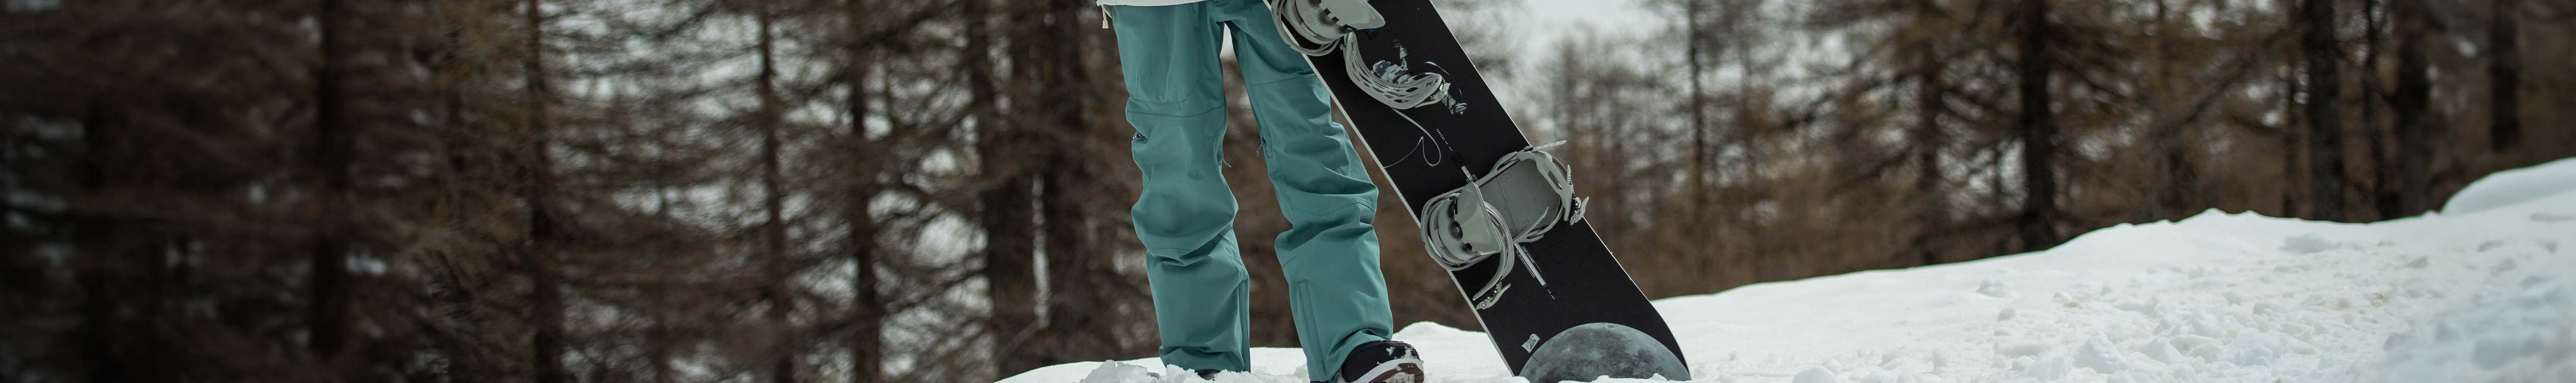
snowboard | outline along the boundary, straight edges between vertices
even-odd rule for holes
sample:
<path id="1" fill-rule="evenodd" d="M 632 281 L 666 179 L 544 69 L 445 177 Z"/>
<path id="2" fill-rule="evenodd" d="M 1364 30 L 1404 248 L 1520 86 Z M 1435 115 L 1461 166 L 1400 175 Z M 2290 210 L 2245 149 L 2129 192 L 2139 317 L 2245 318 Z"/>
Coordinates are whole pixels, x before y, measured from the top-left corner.
<path id="1" fill-rule="evenodd" d="M 1426 251 L 1447 270 L 1514 374 L 1536 382 L 1589 381 L 1599 377 L 1689 379 L 1688 366 L 1669 327 L 1583 216 L 1584 199 L 1573 195 L 1571 170 L 1547 152 L 1549 145 L 1534 146 L 1508 116 L 1429 0 L 1269 0 L 1284 38 L 1306 56 L 1352 124 L 1364 151 L 1368 149 L 1421 230 Z"/>

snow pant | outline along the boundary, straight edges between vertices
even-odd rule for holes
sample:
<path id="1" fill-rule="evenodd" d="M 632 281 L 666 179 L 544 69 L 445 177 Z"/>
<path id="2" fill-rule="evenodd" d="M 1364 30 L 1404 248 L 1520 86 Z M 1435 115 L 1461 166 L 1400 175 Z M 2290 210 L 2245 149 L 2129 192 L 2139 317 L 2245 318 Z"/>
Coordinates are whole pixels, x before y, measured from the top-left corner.
<path id="1" fill-rule="evenodd" d="M 1283 214 L 1293 227 L 1276 238 L 1277 255 L 1288 284 L 1294 320 L 1310 377 L 1329 381 L 1351 349 L 1365 342 L 1387 339 L 1392 323 L 1373 224 L 1378 193 L 1341 126 L 1330 119 L 1331 100 L 1319 77 L 1281 37 L 1266 6 L 1260 0 L 1213 0 L 1171 6 L 1110 6 L 1128 93 L 1126 116 L 1136 130 L 1131 151 L 1143 177 L 1143 191 L 1131 211 L 1136 234 L 1149 252 L 1147 269 L 1161 340 L 1160 355 L 1164 363 L 1194 369 L 1249 371 L 1248 279 L 1231 226 L 1238 206 L 1222 174 L 1222 142 L 1227 120 L 1219 53 L 1223 35 L 1229 31 L 1261 137 L 1261 150 Z"/>

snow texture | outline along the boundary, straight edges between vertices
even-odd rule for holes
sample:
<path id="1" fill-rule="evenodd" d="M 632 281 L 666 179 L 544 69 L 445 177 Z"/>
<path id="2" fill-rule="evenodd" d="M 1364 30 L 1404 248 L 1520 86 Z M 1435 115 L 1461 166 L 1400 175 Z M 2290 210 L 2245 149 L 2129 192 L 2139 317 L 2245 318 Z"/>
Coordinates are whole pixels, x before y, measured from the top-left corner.
<path id="1" fill-rule="evenodd" d="M 2484 211 L 2560 194 L 2567 191 L 2576 190 L 2576 158 L 2563 159 L 2533 167 L 2500 172 L 2472 183 L 2452 197 L 2442 208 L 2443 214 L 2462 214 Z"/>
<path id="2" fill-rule="evenodd" d="M 2576 233 L 2576 160 L 2564 160 L 2481 179 L 2447 205 L 2444 213 L 2372 224 L 2343 224 L 2210 212 L 2181 221 L 2118 226 L 2089 233 L 2051 250 L 1913 269 L 1872 271 L 1746 286 L 1715 294 L 1668 298 L 1656 302 L 1684 347 L 1696 382 L 1879 383 L 1988 382 L 2576 382 L 2576 250 L 2564 246 Z M 1406 326 L 1393 336 L 1421 348 L 1430 382 L 1527 383 L 1510 374 L 1485 335 L 1425 322 Z M 1204 381 L 1147 358 L 1113 362 L 1082 362 L 1045 367 L 1002 380 L 1008 383 L 1175 383 Z M 1300 353 L 1291 348 L 1257 348 L 1252 372 L 1219 374 L 1216 383 L 1307 382 Z M 1603 379 L 1623 383 L 1663 381 L 1659 379 Z"/>

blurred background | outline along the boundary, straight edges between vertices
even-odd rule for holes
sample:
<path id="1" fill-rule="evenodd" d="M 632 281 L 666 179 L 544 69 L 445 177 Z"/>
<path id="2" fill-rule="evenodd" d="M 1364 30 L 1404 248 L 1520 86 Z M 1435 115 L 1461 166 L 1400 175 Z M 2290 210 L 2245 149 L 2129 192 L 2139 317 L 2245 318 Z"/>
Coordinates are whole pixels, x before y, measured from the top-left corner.
<path id="1" fill-rule="evenodd" d="M 7 0 L 0 25 L 0 321 L 0 382 L 158 381 L 609 382 L 805 381 L 980 382 L 1059 362 L 1152 356 L 1157 340 L 1128 210 L 1138 190 L 1112 33 L 1090 0 Z M 2576 56 L 2576 3 L 2533 0 L 1436 0 L 1475 62 L 1534 141 L 1562 140 L 1592 221 L 1650 297 L 1704 294 L 1758 282 L 1977 259 L 2046 248 L 2097 227 L 2183 218 L 2209 210 L 2355 222 L 2414 217 L 2482 174 L 2576 155 L 2576 72 L 2546 69 Z M 1286 228 L 1264 176 L 1250 114 L 1238 93 L 1226 153 L 1242 210 L 1235 226 L 1253 274 L 1255 343 L 1296 346 L 1270 238 Z M 1444 272 L 1425 257 L 1403 209 L 1382 209 L 1378 221 L 1397 322 L 1478 326 Z"/>

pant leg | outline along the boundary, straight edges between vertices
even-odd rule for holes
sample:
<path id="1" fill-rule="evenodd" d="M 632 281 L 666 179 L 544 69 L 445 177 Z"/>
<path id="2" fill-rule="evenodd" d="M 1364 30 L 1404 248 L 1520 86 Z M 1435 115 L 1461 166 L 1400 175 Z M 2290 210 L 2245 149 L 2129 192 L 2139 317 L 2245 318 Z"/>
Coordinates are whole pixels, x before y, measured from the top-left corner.
<path id="1" fill-rule="evenodd" d="M 1258 0 L 1215 0 L 1210 3 L 1233 28 L 1235 50 L 1263 140 L 1263 151 L 1282 211 L 1293 227 L 1277 237 L 1278 257 L 1289 283 L 1294 318 L 1311 377 L 1330 381 L 1350 350 L 1365 342 L 1386 339 L 1392 332 L 1392 320 L 1379 261 L 1379 250 L 1373 226 L 1378 192 L 1342 126 L 1331 121 L 1331 99 L 1320 79 L 1299 54 L 1286 45 L 1272 20 L 1270 11 Z"/>
<path id="2" fill-rule="evenodd" d="M 1143 178 L 1143 191 L 1131 211 L 1136 233 L 1149 252 L 1147 269 L 1161 342 L 1159 351 L 1164 363 L 1195 369 L 1249 371 L 1248 336 L 1248 278 L 1231 229 L 1237 203 L 1220 172 L 1221 142 L 1226 120 L 1218 55 L 1222 31 L 1202 3 L 1170 6 L 1112 6 L 1121 64 L 1130 95 L 1125 114 L 1136 130 L 1131 152 Z"/>

